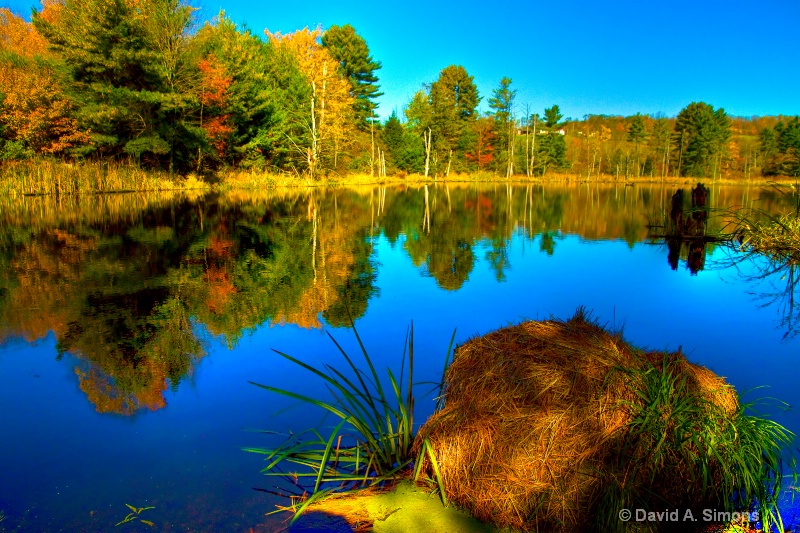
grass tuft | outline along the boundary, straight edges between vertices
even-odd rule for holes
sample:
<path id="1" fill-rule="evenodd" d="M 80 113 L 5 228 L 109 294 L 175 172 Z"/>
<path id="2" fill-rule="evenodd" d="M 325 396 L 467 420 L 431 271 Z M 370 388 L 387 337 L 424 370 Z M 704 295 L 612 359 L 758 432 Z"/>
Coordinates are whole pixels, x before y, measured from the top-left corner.
<path id="1" fill-rule="evenodd" d="M 629 421 L 612 451 L 608 469 L 598 473 L 605 482 L 597 513 L 597 526 L 603 531 L 618 531 L 623 526 L 618 519 L 619 509 L 643 508 L 656 510 L 677 502 L 686 503 L 698 517 L 704 508 L 713 508 L 730 513 L 755 509 L 761 518 L 764 531 L 785 530 L 778 506 L 786 462 L 797 483 L 796 460 L 793 453 L 795 435 L 779 424 L 759 414 L 757 407 L 768 403 L 769 399 L 732 406 L 695 392 L 687 374 L 680 371 L 680 363 L 665 353 L 660 361 L 644 360 L 642 366 L 624 370 L 633 385 L 634 399 L 620 401 Z M 677 482 L 675 472 L 685 473 L 685 486 Z M 781 408 L 789 408 L 786 404 L 778 403 Z"/>
<path id="2" fill-rule="evenodd" d="M 420 429 L 417 439 L 436 452 L 436 462 L 450 501 L 468 510 L 478 519 L 498 526 L 533 531 L 625 531 L 631 524 L 620 520 L 620 510 L 642 509 L 654 512 L 688 508 L 703 526 L 703 509 L 742 511 L 756 505 L 766 525 L 781 525 L 777 502 L 786 466 L 795 472 L 793 433 L 755 412 L 753 404 L 741 405 L 734 389 L 708 369 L 688 362 L 680 352 L 646 352 L 625 342 L 620 333 L 607 330 L 580 309 L 571 320 L 531 321 L 495 331 L 462 344 L 447 372 L 444 407 Z M 654 531 L 658 523 L 639 523 L 636 531 Z"/>
<path id="3" fill-rule="evenodd" d="M 325 401 L 276 387 L 250 382 L 261 388 L 324 410 L 338 418 L 339 422 L 327 436 L 314 429 L 292 436 L 275 448 L 244 448 L 249 452 L 263 454 L 268 463 L 262 472 L 269 476 L 279 476 L 294 480 L 303 492 L 292 496 L 292 506 L 278 509 L 295 512 L 293 521 L 315 501 L 331 493 L 385 485 L 410 475 L 414 466 L 428 460 L 438 469 L 433 451 L 428 447 L 415 454 L 412 450 L 414 443 L 414 333 L 413 321 L 406 335 L 399 379 L 387 368 L 388 388 L 382 381 L 354 325 L 353 330 L 368 372 L 363 371 L 332 335 L 328 334 L 349 367 L 346 373 L 329 365 L 322 371 L 280 351 L 276 353 L 321 379 L 333 396 L 334 401 Z M 288 474 L 279 469 L 286 462 L 299 470 Z M 442 500 L 447 501 L 440 478 L 438 484 Z M 418 467 L 414 475 L 415 481 L 421 472 Z M 447 355 L 448 360 L 452 345 L 452 339 Z"/>

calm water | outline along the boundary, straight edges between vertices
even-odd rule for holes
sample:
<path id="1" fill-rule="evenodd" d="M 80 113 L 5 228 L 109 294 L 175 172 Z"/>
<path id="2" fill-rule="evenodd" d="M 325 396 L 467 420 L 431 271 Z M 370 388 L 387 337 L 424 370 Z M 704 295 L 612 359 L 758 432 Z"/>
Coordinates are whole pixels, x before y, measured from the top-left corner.
<path id="1" fill-rule="evenodd" d="M 796 273 L 785 269 L 762 277 L 764 266 L 721 246 L 670 246 L 648 236 L 647 226 L 668 203 L 674 187 L 583 186 L 465 186 L 339 190 L 286 190 L 261 195 L 235 194 L 194 197 L 111 195 L 78 200 L 33 198 L 0 207 L 0 507 L 6 531 L 107 531 L 129 513 L 127 506 L 155 506 L 139 515 L 163 531 L 224 531 L 271 530 L 277 523 L 263 516 L 277 500 L 252 488 L 270 488 L 275 484 L 259 474 L 262 458 L 239 450 L 245 446 L 264 446 L 280 438 L 246 430 L 298 431 L 322 422 L 321 413 L 307 411 L 246 382 L 255 381 L 324 396 L 323 387 L 269 350 L 279 349 L 315 365 L 341 362 L 325 332 L 330 332 L 349 350 L 356 346 L 346 326 L 348 307 L 367 346 L 382 366 L 398 366 L 409 321 L 415 324 L 419 380 L 438 381 L 450 334 L 457 327 L 457 342 L 527 318 L 568 317 L 583 304 L 603 323 L 621 328 L 631 343 L 654 348 L 684 349 L 690 360 L 710 367 L 742 391 L 769 385 L 749 397 L 770 396 L 800 406 L 794 369 L 800 352 L 795 328 Z M 712 187 L 711 202 L 715 208 L 744 205 L 781 210 L 781 198 L 758 188 Z M 800 416 L 793 410 L 775 417 L 795 432 L 800 432 Z M 433 398 L 418 400 L 420 422 L 432 411 Z M 710 230 L 725 226 L 723 218 L 711 217 Z"/>

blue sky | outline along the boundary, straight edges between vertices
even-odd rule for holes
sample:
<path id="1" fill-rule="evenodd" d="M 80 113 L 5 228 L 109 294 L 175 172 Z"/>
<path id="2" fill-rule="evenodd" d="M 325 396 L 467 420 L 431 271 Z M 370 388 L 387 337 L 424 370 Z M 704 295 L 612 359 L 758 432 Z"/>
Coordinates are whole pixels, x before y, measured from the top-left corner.
<path id="1" fill-rule="evenodd" d="M 504 75 L 513 79 L 518 114 L 524 114 L 526 103 L 532 111 L 542 113 L 544 108 L 557 103 L 565 116 L 576 118 L 599 113 L 628 115 L 637 113 L 675 115 L 691 101 L 704 101 L 735 116 L 800 114 L 800 0 L 655 1 L 600 1 L 578 0 L 483 3 L 469 1 L 444 3 L 416 0 L 377 2 L 276 1 L 190 0 L 204 20 L 223 10 L 236 22 L 244 24 L 263 37 L 263 30 L 290 32 L 300 28 L 350 23 L 366 40 L 374 57 L 384 65 L 378 73 L 383 93 L 378 112 L 385 118 L 396 108 L 399 114 L 416 90 L 437 78 L 439 71 L 450 64 L 462 64 L 475 79 L 485 111 L 487 99 Z M 30 0 L 14 0 L 0 4 L 27 15 Z"/>

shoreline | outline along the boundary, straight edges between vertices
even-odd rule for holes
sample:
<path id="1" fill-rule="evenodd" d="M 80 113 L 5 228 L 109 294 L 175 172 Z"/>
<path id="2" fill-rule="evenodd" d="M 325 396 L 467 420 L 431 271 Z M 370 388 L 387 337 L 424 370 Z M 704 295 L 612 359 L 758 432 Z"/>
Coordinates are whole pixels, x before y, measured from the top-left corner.
<path id="1" fill-rule="evenodd" d="M 166 172 L 145 170 L 133 166 L 91 163 L 75 164 L 48 161 L 36 163 L 20 163 L 0 165 L 0 192 L 11 198 L 21 197 L 91 195 L 179 191 L 206 191 L 223 192 L 235 190 L 257 190 L 287 188 L 299 188 L 408 185 L 441 185 L 470 183 L 511 184 L 586 184 L 628 186 L 645 185 L 690 185 L 700 182 L 718 185 L 760 186 L 774 184 L 794 185 L 799 178 L 788 176 L 746 178 L 741 177 L 721 177 L 716 179 L 673 176 L 662 177 L 646 176 L 626 178 L 603 174 L 594 176 L 555 173 L 542 176 L 515 175 L 510 177 L 502 177 L 489 172 L 426 177 L 420 174 L 380 176 L 356 173 L 311 178 L 307 176 L 287 175 L 250 171 L 224 171 L 208 179 L 192 174 L 186 176 L 170 175 Z"/>

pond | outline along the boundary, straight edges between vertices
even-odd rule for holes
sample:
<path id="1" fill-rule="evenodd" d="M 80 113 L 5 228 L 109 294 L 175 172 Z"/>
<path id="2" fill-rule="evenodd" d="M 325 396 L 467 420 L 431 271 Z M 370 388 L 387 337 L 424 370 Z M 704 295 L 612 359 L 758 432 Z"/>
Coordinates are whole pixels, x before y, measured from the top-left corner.
<path id="1" fill-rule="evenodd" d="M 798 354 L 796 272 L 783 270 L 765 274 L 766 265 L 722 244 L 670 245 L 648 236 L 648 223 L 660 220 L 676 185 L 441 185 L 347 189 L 295 189 L 203 195 L 129 194 L 73 198 L 28 197 L 0 204 L 0 473 L 0 527 L 8 531 L 108 531 L 130 513 L 126 504 L 143 509 L 135 518 L 152 522 L 156 530 L 269 531 L 284 517 L 264 517 L 279 500 L 268 492 L 277 482 L 260 474 L 263 458 L 240 449 L 280 442 L 280 436 L 255 431 L 295 432 L 328 423 L 321 414 L 247 383 L 251 380 L 321 397 L 328 393 L 320 383 L 270 350 L 281 350 L 315 366 L 343 364 L 327 332 L 349 351 L 358 351 L 347 317 L 351 317 L 379 369 L 399 366 L 408 327 L 413 320 L 419 381 L 438 381 L 453 329 L 458 342 L 525 319 L 568 318 L 582 305 L 602 324 L 624 329 L 625 338 L 637 346 L 674 350 L 726 377 L 741 393 L 755 389 L 744 398 L 772 396 L 795 406 L 800 404 L 794 371 Z M 711 186 L 709 233 L 728 227 L 718 210 L 746 204 L 774 212 L 785 207 L 781 196 L 755 185 L 737 187 Z M 800 432 L 800 415 L 773 407 L 766 410 L 795 433 Z M 417 420 L 422 421 L 433 411 L 434 399 L 420 386 Z"/>

